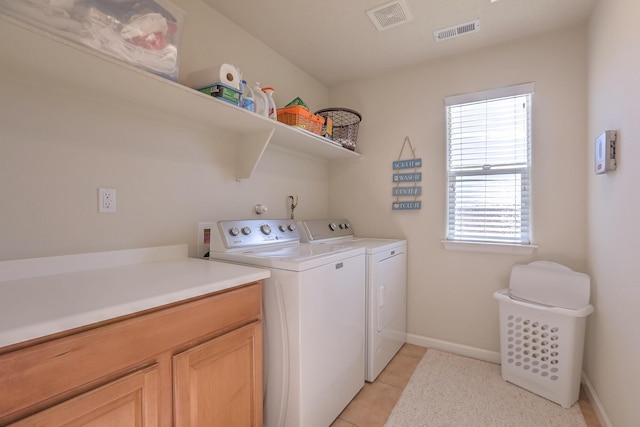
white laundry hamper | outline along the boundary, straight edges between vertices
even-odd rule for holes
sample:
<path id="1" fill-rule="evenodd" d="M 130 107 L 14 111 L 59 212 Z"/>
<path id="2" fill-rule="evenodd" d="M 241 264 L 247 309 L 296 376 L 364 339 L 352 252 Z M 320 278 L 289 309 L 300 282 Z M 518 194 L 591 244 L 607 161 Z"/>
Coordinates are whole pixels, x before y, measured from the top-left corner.
<path id="1" fill-rule="evenodd" d="M 575 272 L 559 264 L 544 261 L 523 265 L 516 265 L 512 270 L 509 288 L 495 292 L 494 296 L 499 302 L 502 379 L 533 392 L 566 408 L 571 407 L 579 398 L 585 332 L 587 316 L 595 309 L 589 304 L 590 282 L 588 275 Z"/>

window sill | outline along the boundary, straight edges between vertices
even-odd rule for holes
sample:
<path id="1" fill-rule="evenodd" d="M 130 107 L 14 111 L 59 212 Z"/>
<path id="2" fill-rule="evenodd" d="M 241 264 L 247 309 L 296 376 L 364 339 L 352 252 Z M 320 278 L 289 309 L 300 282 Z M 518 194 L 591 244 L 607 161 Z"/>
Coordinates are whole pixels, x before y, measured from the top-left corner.
<path id="1" fill-rule="evenodd" d="M 539 247 L 536 245 L 527 245 L 505 244 L 484 243 L 472 242 L 465 242 L 442 240 L 442 244 L 446 250 L 492 253 L 519 255 L 530 255 Z"/>

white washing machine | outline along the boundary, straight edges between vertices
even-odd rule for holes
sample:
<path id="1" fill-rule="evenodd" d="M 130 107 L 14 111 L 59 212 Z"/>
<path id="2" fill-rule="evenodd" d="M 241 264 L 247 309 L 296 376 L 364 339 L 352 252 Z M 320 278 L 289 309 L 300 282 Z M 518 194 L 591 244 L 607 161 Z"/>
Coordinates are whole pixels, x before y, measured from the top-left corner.
<path id="1" fill-rule="evenodd" d="M 306 220 L 298 223 L 302 242 L 339 245 L 365 249 L 366 260 L 366 363 L 365 380 L 373 382 L 406 341 L 407 255 L 407 240 L 367 238 L 356 237 L 348 220 L 344 219 L 322 219 L 320 220 Z"/>
<path id="2" fill-rule="evenodd" d="M 328 427 L 364 385 L 365 347 L 365 284 L 363 272 L 365 264 L 364 249 L 337 245 L 313 245 L 300 242 L 300 236 L 293 220 L 244 220 L 217 222 L 217 230 L 211 230 L 210 259 L 268 268 L 272 275 L 264 281 L 263 293 L 264 323 L 264 427 Z"/>

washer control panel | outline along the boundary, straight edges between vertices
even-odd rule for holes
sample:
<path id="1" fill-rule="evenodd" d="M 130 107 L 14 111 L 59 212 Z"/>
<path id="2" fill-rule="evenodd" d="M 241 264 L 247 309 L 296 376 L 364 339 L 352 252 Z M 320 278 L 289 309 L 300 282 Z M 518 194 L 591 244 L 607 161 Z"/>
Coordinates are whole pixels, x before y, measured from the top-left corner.
<path id="1" fill-rule="evenodd" d="M 217 235 L 212 237 L 211 246 L 211 250 L 220 251 L 264 245 L 280 243 L 295 243 L 300 241 L 300 235 L 294 221 L 289 219 L 261 220 L 231 220 L 219 221 L 217 224 Z"/>

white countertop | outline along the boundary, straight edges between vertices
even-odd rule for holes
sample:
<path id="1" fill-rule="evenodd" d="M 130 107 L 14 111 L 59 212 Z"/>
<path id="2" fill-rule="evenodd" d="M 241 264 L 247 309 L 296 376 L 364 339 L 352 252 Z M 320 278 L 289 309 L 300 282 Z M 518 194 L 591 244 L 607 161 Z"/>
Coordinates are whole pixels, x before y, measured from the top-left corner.
<path id="1" fill-rule="evenodd" d="M 187 244 L 165 247 L 96 253 L 0 262 L 0 347 L 13 344 L 160 306 L 222 290 L 269 277 L 269 270 L 187 257 Z"/>

